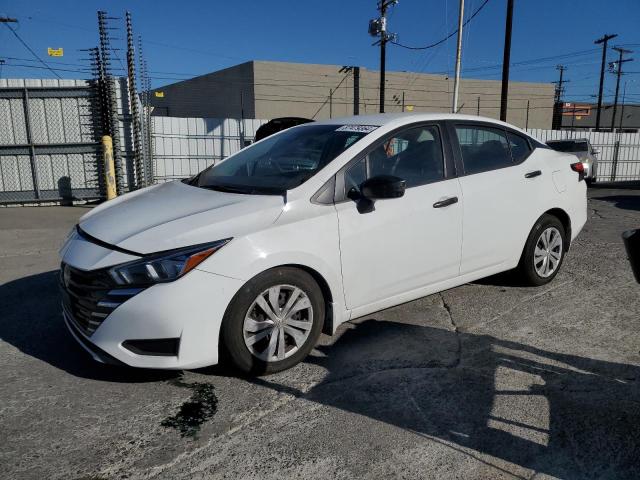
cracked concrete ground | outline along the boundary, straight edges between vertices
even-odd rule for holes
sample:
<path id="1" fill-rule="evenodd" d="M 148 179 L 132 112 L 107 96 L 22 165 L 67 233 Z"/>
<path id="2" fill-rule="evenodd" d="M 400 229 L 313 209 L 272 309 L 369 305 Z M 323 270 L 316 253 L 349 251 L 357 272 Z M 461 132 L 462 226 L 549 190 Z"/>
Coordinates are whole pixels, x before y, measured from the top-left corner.
<path id="1" fill-rule="evenodd" d="M 57 247 L 85 208 L 0 209 L 0 407 L 0 478 L 145 478 L 227 478 L 232 479 L 323 478 L 492 478 L 638 478 L 640 459 L 640 286 L 633 281 L 619 236 L 623 230 L 640 225 L 640 190 L 589 190 L 589 221 L 572 248 L 559 275 L 551 284 L 537 288 L 518 287 L 507 277 L 495 277 L 424 298 L 344 325 L 335 337 L 324 337 L 307 361 L 287 372 L 257 379 L 240 379 L 221 366 L 186 372 L 155 372 L 113 368 L 95 364 L 66 332 L 60 318 L 56 288 Z"/>

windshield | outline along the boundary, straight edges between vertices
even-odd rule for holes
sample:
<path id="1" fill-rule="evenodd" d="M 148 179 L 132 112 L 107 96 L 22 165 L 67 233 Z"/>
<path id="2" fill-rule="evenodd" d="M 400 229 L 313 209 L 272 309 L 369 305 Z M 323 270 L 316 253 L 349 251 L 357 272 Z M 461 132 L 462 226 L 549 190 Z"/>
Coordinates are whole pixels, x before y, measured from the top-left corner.
<path id="1" fill-rule="evenodd" d="M 358 125 L 319 125 L 311 124 L 290 129 L 268 138 L 241 151 L 224 161 L 203 171 L 190 181 L 191 185 L 215 190 L 251 194 L 284 194 L 287 190 L 297 187 L 313 176 L 345 150 L 377 127 Z"/>
<path id="2" fill-rule="evenodd" d="M 551 148 L 557 151 L 566 152 L 584 152 L 588 151 L 588 145 L 586 141 L 551 141 L 547 143 Z"/>

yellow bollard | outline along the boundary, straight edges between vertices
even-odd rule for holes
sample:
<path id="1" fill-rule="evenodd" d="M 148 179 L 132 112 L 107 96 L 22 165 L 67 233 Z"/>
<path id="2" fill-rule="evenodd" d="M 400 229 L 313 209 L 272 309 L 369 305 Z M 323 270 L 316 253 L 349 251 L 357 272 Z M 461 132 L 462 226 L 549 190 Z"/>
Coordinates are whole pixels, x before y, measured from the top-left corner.
<path id="1" fill-rule="evenodd" d="M 117 195 L 115 175 L 115 168 L 113 156 L 113 149 L 112 138 L 109 136 L 103 136 L 102 139 L 103 153 L 104 169 L 107 200 L 114 199 Z"/>

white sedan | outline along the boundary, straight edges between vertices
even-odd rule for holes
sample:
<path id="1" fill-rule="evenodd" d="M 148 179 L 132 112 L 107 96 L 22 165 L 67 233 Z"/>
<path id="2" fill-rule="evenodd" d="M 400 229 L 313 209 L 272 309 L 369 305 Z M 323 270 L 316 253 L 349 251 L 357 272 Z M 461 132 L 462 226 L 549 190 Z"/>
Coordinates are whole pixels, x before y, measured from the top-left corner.
<path id="1" fill-rule="evenodd" d="M 332 335 L 340 323 L 500 272 L 517 269 L 523 280 L 532 285 L 542 285 L 556 277 L 571 243 L 586 222 L 586 189 L 581 165 L 574 156 L 555 151 L 513 126 L 487 118 L 444 114 L 405 114 L 345 117 L 295 127 L 262 140 L 188 180 L 166 183 L 130 193 L 97 207 L 83 217 L 62 247 L 60 279 L 65 323 L 74 336 L 96 360 L 146 368 L 185 369 L 217 364 L 222 352 L 243 372 L 258 374 L 284 370 L 305 359 L 323 331 Z"/>

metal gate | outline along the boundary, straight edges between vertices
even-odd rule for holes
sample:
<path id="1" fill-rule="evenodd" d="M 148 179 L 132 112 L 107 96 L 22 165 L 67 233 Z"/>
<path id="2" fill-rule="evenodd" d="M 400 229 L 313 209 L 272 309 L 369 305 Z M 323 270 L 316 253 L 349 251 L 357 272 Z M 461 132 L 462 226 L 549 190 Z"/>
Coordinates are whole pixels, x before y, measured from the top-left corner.
<path id="1" fill-rule="evenodd" d="M 97 112 L 95 91 L 89 83 L 84 81 L 38 81 L 39 85 L 29 85 L 30 81 L 19 81 L 23 85 L 12 84 L 5 80 L 0 86 L 0 204 L 52 201 L 67 201 L 99 198 L 102 172 L 99 138 L 100 130 Z"/>

